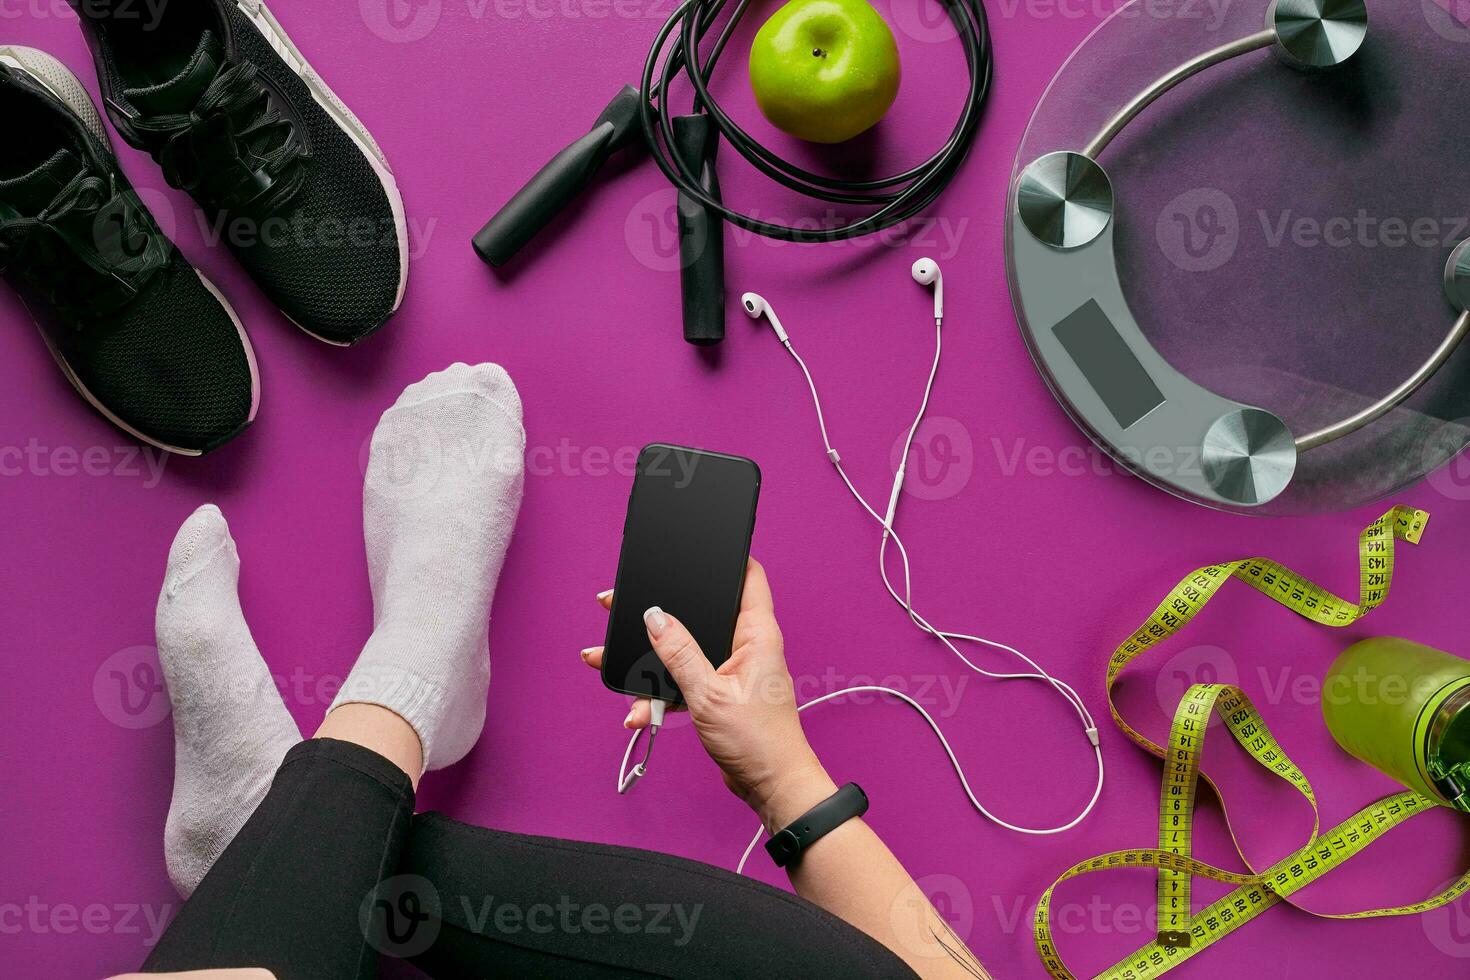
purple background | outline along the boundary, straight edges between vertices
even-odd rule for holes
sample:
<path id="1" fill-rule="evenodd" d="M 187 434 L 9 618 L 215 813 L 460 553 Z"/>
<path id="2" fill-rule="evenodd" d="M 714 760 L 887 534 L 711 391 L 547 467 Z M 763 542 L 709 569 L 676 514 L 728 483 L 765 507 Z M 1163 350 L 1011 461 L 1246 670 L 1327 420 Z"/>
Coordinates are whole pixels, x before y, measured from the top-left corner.
<path id="1" fill-rule="evenodd" d="M 223 250 L 206 244 L 188 198 L 166 187 L 150 160 L 124 148 L 123 165 L 179 243 L 242 312 L 260 356 L 266 391 L 251 433 L 205 460 L 169 459 L 160 479 L 68 389 L 10 293 L 0 298 L 6 333 L 0 367 L 0 456 L 6 523 L 0 585 L 11 624 L 5 643 L 0 961 L 9 976 L 95 977 L 135 966 L 146 954 L 152 918 L 176 908 L 160 854 L 173 759 L 163 694 L 115 679 L 149 677 L 153 608 L 169 540 L 191 508 L 212 499 L 229 517 L 243 557 L 242 604 L 299 723 L 313 729 L 371 623 L 358 509 L 363 451 L 377 416 L 406 384 L 455 360 L 498 360 L 513 374 L 525 402 L 531 476 L 490 629 L 494 676 L 486 735 L 464 764 L 425 780 L 422 804 L 488 826 L 657 848 L 732 867 L 756 822 L 725 790 L 685 724 L 670 729 L 654 776 L 627 799 L 612 793 L 625 709 L 576 657 L 604 628 L 593 594 L 611 583 L 632 452 L 658 438 L 755 456 L 766 476 L 754 551 L 768 566 L 801 694 L 878 680 L 910 691 L 940 717 L 986 803 L 1007 819 L 1035 825 L 1066 821 L 1089 792 L 1092 760 L 1066 708 L 1039 687 L 983 683 L 914 631 L 883 593 L 874 566 L 877 539 L 824 461 L 801 377 L 770 336 L 732 311 L 724 350 L 705 358 L 680 341 L 670 191 L 651 165 L 619 169 L 526 261 L 497 278 L 478 263 L 466 240 L 507 192 L 590 121 L 618 86 L 634 78 L 648 41 L 672 5 L 662 0 L 429 0 L 396 29 L 379 1 L 283 3 L 276 12 L 312 61 L 378 137 L 398 172 L 416 242 L 408 299 L 394 323 L 360 350 L 336 351 L 304 337 L 266 303 Z M 1027 117 L 1055 70 L 1112 6 L 1110 0 L 995 0 L 998 85 L 974 154 L 916 242 L 803 248 L 732 235 L 727 248 L 731 294 L 755 287 L 774 303 L 819 377 L 837 444 L 861 488 L 879 497 L 929 363 L 928 298 L 907 279 L 911 261 L 932 254 L 948 272 L 948 355 L 923 443 L 956 459 L 914 480 L 901 513 L 921 610 L 934 622 L 1015 642 L 1076 686 L 1105 720 L 1101 676 L 1108 654 L 1179 577 L 1201 563 L 1266 553 L 1349 593 L 1356 589 L 1355 534 L 1385 507 L 1279 523 L 1205 512 L 1121 474 L 1081 438 L 1037 378 L 1013 325 L 1000 248 L 1005 185 Z M 859 779 L 875 801 L 870 820 L 997 975 L 1042 977 L 1029 926 L 1035 900 L 1061 869 L 1092 854 L 1154 840 L 1160 765 L 1103 724 L 1110 780 L 1096 815 L 1059 838 L 1023 839 L 987 824 L 970 809 L 932 736 L 906 708 L 826 705 L 808 716 L 808 733 L 836 779 Z M 1239 678 L 1316 787 L 1328 825 L 1393 789 L 1388 779 L 1338 752 L 1320 721 L 1314 684 L 1343 645 L 1366 634 L 1395 633 L 1468 654 L 1459 594 L 1470 468 L 1460 463 L 1399 497 L 1435 513 L 1424 545 L 1404 553 L 1392 599 L 1363 626 L 1334 633 L 1309 625 L 1244 588 L 1229 588 L 1186 635 L 1149 659 L 1125 694 L 1128 712 L 1157 734 L 1187 681 Z M 1328 923 L 1279 908 L 1180 971 L 1213 976 L 1225 960 L 1252 975 L 1455 975 L 1470 963 L 1470 922 L 1458 908 L 1391 922 Z M 889 121 L 857 147 L 858 162 L 888 170 L 914 162 L 954 116 L 962 57 L 926 0 L 883 0 L 905 55 L 905 85 Z M 1466 865 L 1461 821 L 1440 811 L 1304 893 L 1314 908 L 1338 912 L 1420 899 Z M 1090 877 L 1059 892 L 1059 942 L 1077 973 L 1099 970 L 1150 938 L 1152 878 L 1143 872 Z M 1311 825 L 1303 803 L 1252 773 L 1219 735 L 1209 762 L 1233 795 L 1247 853 L 1264 863 L 1300 845 Z M 4 40 L 50 49 L 96 90 L 81 35 L 61 0 L 14 0 L 1 6 Z M 789 219 L 802 213 L 729 162 L 726 197 Z M 1202 807 L 1199 856 L 1233 864 L 1217 808 Z M 736 56 L 720 91 L 760 135 Z"/>

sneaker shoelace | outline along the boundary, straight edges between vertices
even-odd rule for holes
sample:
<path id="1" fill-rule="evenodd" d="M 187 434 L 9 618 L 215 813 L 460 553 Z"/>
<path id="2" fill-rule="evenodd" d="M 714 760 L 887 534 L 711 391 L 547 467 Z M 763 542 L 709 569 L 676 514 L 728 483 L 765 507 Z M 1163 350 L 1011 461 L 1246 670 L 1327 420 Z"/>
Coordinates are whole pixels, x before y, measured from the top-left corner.
<path id="1" fill-rule="evenodd" d="M 120 310 L 135 298 L 171 259 L 172 247 L 134 193 L 119 190 L 112 178 L 81 171 L 57 193 L 51 203 L 36 216 L 23 216 L 0 205 L 0 272 L 16 272 L 54 308 L 66 315 L 75 331 Z"/>
<path id="2" fill-rule="evenodd" d="M 302 183 L 302 162 L 310 156 L 293 122 L 273 106 L 269 89 L 260 81 L 258 69 L 248 62 L 228 63 L 205 88 L 191 111 L 141 116 L 132 122 L 137 130 L 163 142 L 153 152 L 170 184 L 187 192 L 208 209 L 233 213 L 270 214 L 283 207 Z"/>

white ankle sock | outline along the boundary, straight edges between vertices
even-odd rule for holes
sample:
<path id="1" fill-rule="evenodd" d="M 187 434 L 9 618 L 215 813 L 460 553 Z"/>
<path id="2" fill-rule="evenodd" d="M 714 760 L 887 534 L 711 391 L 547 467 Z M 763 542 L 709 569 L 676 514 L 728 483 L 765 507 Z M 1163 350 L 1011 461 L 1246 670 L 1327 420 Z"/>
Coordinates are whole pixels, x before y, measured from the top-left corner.
<path id="1" fill-rule="evenodd" d="M 490 670 L 487 634 L 490 604 L 521 501 L 525 439 L 519 395 L 506 372 L 496 364 L 454 365 L 407 388 L 381 419 L 373 436 L 364 488 L 364 530 L 374 603 L 374 631 L 333 705 L 360 702 L 382 705 L 405 719 L 420 737 L 426 769 L 442 768 L 462 759 L 478 738 L 484 722 Z"/>
<path id="2" fill-rule="evenodd" d="M 204 505 L 183 524 L 172 545 L 155 619 L 159 657 L 171 700 L 175 739 L 175 770 L 173 794 L 165 829 L 165 855 L 169 876 L 182 896 L 188 896 L 257 807 L 286 751 L 302 739 L 246 626 L 238 598 L 239 559 L 225 520 L 215 505 Z"/>

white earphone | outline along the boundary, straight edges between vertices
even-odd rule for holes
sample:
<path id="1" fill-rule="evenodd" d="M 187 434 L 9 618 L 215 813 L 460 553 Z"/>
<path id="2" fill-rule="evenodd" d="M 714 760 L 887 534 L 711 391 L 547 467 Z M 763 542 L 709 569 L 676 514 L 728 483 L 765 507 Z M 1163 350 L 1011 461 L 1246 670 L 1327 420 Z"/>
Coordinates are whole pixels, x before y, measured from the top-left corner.
<path id="1" fill-rule="evenodd" d="M 783 344 L 788 343 L 789 339 L 787 334 L 774 312 L 760 295 L 749 291 L 742 296 L 742 303 L 748 315 L 754 319 L 766 318 L 773 328 L 778 338 Z"/>
<path id="2" fill-rule="evenodd" d="M 842 457 L 832 445 L 814 379 L 769 303 L 757 293 L 744 293 L 741 306 L 752 319 L 766 319 L 800 368 L 809 386 L 826 455 L 853 497 L 882 528 L 879 556 L 880 575 L 889 593 L 919 629 L 937 639 L 974 672 L 998 680 L 1037 680 L 1049 685 L 1068 702 L 1081 721 L 1097 762 L 1096 788 L 1080 815 L 1064 825 L 1048 829 L 1033 829 L 1014 825 L 994 815 L 977 799 L 954 752 L 937 723 L 922 706 L 903 693 L 887 688 L 870 686 L 833 692 L 800 706 L 800 711 L 848 694 L 871 690 L 892 695 L 919 711 L 942 744 L 970 802 L 981 815 L 1007 830 L 1030 835 L 1052 835 L 1075 828 L 1092 812 L 1101 796 L 1104 779 L 1104 768 L 1097 725 L 1081 698 L 1071 686 L 1053 677 L 1015 647 L 978 636 L 947 631 L 932 626 L 913 606 L 909 554 L 893 526 L 906 472 L 907 460 L 918 430 L 926 416 L 942 353 L 943 279 L 937 263 L 926 257 L 914 263 L 911 271 L 915 282 L 934 288 L 935 354 L 918 413 L 909 429 L 895 476 L 886 513 L 880 514 L 856 488 L 842 466 Z M 978 666 L 960 651 L 957 642 L 970 642 L 996 649 L 1020 659 L 1031 672 L 997 673 Z M 887 564 L 887 549 L 890 539 L 898 551 L 904 573 L 902 594 L 890 581 Z M 740 870 L 761 836 L 759 831 L 736 869 Z"/>
<path id="3" fill-rule="evenodd" d="M 922 285 L 934 287 L 934 316 L 937 322 L 943 320 L 943 295 L 944 291 L 942 274 L 937 264 L 930 258 L 921 258 L 912 265 L 912 275 L 915 281 Z"/>

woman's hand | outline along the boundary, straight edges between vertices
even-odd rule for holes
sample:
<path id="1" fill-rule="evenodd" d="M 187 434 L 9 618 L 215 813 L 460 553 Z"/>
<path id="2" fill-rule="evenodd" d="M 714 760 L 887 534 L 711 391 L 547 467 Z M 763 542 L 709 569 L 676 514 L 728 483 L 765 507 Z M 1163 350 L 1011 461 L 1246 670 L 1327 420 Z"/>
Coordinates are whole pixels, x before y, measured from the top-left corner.
<path id="1" fill-rule="evenodd" d="M 656 607 L 643 616 L 653 648 L 680 688 L 696 730 L 708 754 L 721 767 L 727 787 L 757 812 L 769 833 L 777 833 L 837 791 L 802 732 L 767 579 L 759 563 L 749 561 L 730 659 L 715 670 L 682 624 Z M 831 832 L 786 869 L 797 892 L 883 943 L 923 977 L 962 980 L 989 977 L 881 840 L 863 820 L 854 818 Z M 650 720 L 650 702 L 640 698 L 624 723 L 629 728 L 645 728 Z M 603 648 L 582 650 L 583 661 L 600 670 Z M 605 609 L 611 609 L 612 592 L 597 597 Z"/>
<path id="2" fill-rule="evenodd" d="M 701 742 L 722 771 L 727 787 L 756 811 L 769 829 L 778 830 L 836 790 L 807 742 L 798 718 L 792 681 L 784 658 L 782 636 L 774 616 L 771 592 L 761 565 L 752 558 L 747 566 L 741 607 L 735 628 L 732 656 L 716 671 L 687 630 L 676 618 L 654 606 L 643 617 L 654 650 L 678 685 Z M 647 727 L 651 716 L 648 699 L 638 699 L 624 724 L 632 730 Z M 582 650 L 583 661 L 600 670 L 603 647 Z M 612 592 L 597 597 L 605 609 L 611 609 Z"/>

